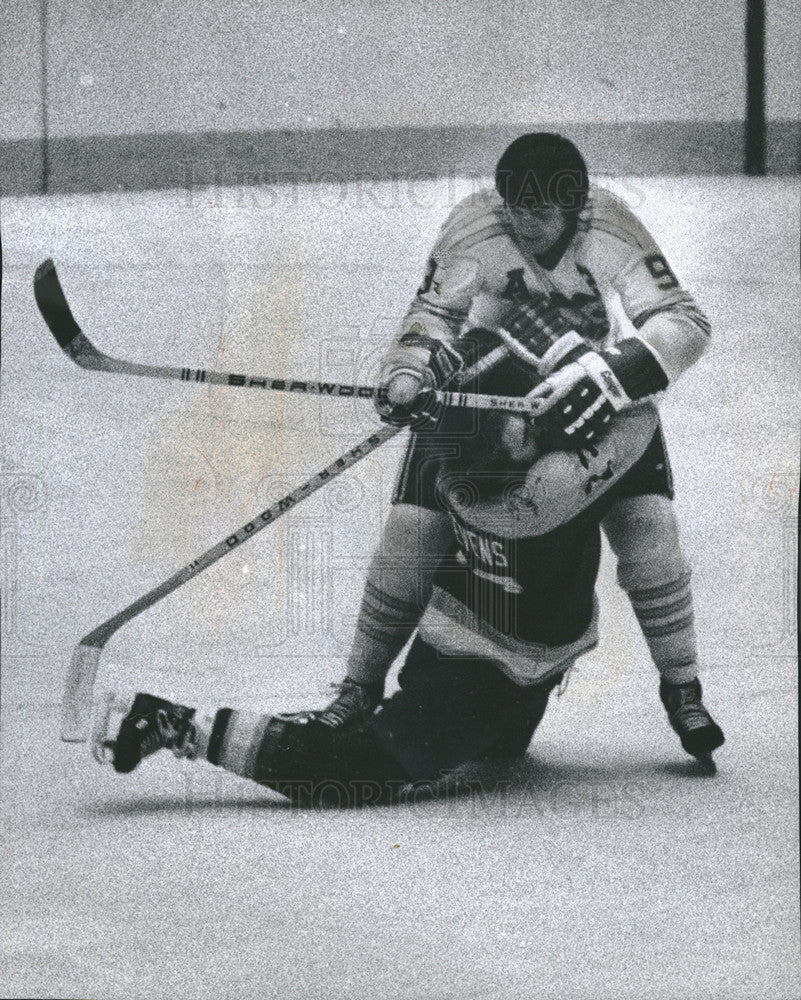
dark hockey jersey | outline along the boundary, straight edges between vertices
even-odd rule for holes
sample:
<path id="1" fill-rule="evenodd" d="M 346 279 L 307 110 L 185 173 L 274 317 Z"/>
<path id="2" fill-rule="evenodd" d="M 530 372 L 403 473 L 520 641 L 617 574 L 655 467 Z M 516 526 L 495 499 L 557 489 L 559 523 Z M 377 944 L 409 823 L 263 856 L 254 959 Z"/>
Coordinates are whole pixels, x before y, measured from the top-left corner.
<path id="1" fill-rule="evenodd" d="M 493 658 L 516 682 L 540 682 L 597 643 L 597 608 L 594 591 L 600 555 L 600 523 L 615 495 L 615 487 L 643 454 L 654 434 L 659 419 L 652 404 L 644 404 L 618 415 L 612 428 L 592 452 L 552 452 L 541 457 L 517 486 L 490 500 L 479 499 L 468 478 L 448 475 L 438 459 L 441 440 L 419 436 L 418 446 L 410 449 L 396 489 L 395 501 L 448 512 L 454 530 L 455 551 L 442 561 L 435 574 L 433 593 L 420 624 L 420 636 L 443 653 Z"/>

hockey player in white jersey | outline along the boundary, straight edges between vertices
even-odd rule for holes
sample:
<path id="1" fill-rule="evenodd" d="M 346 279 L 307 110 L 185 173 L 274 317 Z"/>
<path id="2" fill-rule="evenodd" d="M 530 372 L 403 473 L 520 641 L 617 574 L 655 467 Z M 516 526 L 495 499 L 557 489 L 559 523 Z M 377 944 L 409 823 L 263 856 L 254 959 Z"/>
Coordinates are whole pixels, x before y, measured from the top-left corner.
<path id="1" fill-rule="evenodd" d="M 648 230 L 616 196 L 589 183 L 585 164 L 574 144 L 555 134 L 533 133 L 516 139 L 498 161 L 494 190 L 481 191 L 463 200 L 450 214 L 429 257 L 424 279 L 386 356 L 379 381 L 384 392 L 379 407 L 384 419 L 401 422 L 426 415 L 426 388 L 438 387 L 452 370 L 449 347 L 461 333 L 474 327 L 507 330 L 506 343 L 530 373 L 535 395 L 549 402 L 547 447 L 574 449 L 597 442 L 619 413 L 636 401 L 664 391 L 707 350 L 710 323 L 680 283 Z M 702 756 L 723 744 L 723 735 L 701 701 L 689 566 L 679 543 L 670 471 L 661 431 L 657 428 L 637 480 L 609 509 L 602 526 L 618 561 L 618 581 L 627 593 L 660 676 L 660 697 L 686 752 Z M 326 716 L 333 724 L 359 720 L 381 700 L 386 672 L 419 622 L 429 598 L 433 565 L 430 514 L 431 435 L 421 431 L 412 437 L 382 542 L 371 567 L 346 677 Z M 430 620 L 422 620 L 432 642 L 452 651 L 471 648 L 471 642 L 430 635 Z M 396 568 L 418 561 L 418 582 L 411 595 L 407 578 Z M 612 300 L 617 298 L 628 321 L 628 330 L 613 318 Z M 522 434 L 523 420 L 509 418 L 507 434 Z"/>
<path id="2" fill-rule="evenodd" d="M 206 760 L 307 804 L 333 800 L 348 805 L 392 801 L 408 783 L 431 782 L 468 760 L 523 754 L 543 715 L 551 692 L 578 657 L 597 642 L 596 578 L 602 525 L 618 558 L 618 579 L 629 596 L 660 674 L 660 697 L 687 753 L 706 759 L 725 739 L 701 701 L 688 566 L 679 544 L 669 469 L 652 395 L 662 392 L 703 353 L 709 325 L 641 223 L 613 196 L 589 186 L 584 162 L 571 143 L 555 135 L 534 133 L 513 142 L 498 164 L 495 191 L 476 194 L 453 210 L 431 255 L 426 275 L 381 370 L 379 408 L 383 419 L 415 427 L 381 543 L 370 567 L 347 673 L 336 701 L 323 710 L 272 716 L 257 711 L 193 709 L 145 693 L 123 706 L 111 697 L 93 735 L 94 754 L 126 774 L 159 749 Z M 502 341 L 511 355 L 475 385 L 479 391 L 528 397 L 539 402 L 535 418 L 500 410 L 435 409 L 432 390 Z M 382 701 L 386 672 L 414 632 L 394 695 Z M 614 329 L 606 306 L 611 295 L 618 294 L 633 331 Z"/>

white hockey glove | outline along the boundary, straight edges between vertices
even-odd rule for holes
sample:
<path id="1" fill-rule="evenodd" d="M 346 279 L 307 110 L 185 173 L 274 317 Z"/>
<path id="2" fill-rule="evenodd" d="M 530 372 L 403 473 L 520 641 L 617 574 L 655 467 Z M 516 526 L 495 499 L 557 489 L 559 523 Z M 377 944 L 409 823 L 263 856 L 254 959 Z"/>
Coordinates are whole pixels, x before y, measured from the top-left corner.
<path id="1" fill-rule="evenodd" d="M 463 360 L 459 353 L 444 342 L 412 327 L 398 342 L 403 351 L 401 358 L 396 351 L 391 362 L 383 368 L 379 378 L 378 394 L 376 398 L 376 409 L 384 422 L 401 426 L 435 421 L 439 407 L 433 391 L 446 385 L 463 369 Z"/>
<path id="2" fill-rule="evenodd" d="M 539 362 L 539 371 L 546 379 L 526 397 L 542 404 L 536 420 L 549 446 L 557 448 L 579 448 L 594 444 L 605 432 L 615 414 L 631 405 L 635 401 L 661 391 L 668 386 L 668 378 L 655 353 L 638 337 L 625 338 L 610 349 L 598 352 L 574 332 L 570 332 L 553 344 Z"/>

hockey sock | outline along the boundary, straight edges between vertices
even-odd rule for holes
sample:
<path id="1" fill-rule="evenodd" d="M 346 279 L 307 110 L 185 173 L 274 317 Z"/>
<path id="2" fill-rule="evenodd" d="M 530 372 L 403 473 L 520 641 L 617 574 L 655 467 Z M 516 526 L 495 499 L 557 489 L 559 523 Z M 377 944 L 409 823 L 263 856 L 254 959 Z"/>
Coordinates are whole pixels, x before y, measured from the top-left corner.
<path id="1" fill-rule="evenodd" d="M 698 675 L 697 648 L 689 568 L 667 581 L 651 586 L 626 586 L 635 613 L 655 664 L 662 678 L 671 684 L 685 684 L 690 682 Z"/>
<path id="2" fill-rule="evenodd" d="M 656 493 L 633 496 L 618 502 L 604 521 L 604 529 L 618 559 L 618 581 L 628 595 L 654 662 L 663 680 L 675 684 L 687 684 L 697 676 L 697 650 L 689 565 L 682 551 L 673 504 L 666 495 Z"/>
<path id="3" fill-rule="evenodd" d="M 368 579 L 366 585 L 358 617 L 355 637 L 347 667 L 347 676 L 359 684 L 368 685 L 383 685 L 387 672 L 419 622 L 421 610 L 417 604 L 394 596 Z"/>

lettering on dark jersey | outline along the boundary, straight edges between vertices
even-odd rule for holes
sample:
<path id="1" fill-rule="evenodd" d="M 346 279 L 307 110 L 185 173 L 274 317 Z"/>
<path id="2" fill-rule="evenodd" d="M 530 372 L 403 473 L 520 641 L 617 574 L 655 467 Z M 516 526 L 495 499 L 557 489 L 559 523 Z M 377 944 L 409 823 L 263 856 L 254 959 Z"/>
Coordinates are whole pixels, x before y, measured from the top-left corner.
<path id="1" fill-rule="evenodd" d="M 504 550 L 503 543 L 497 539 L 492 539 L 477 531 L 467 528 L 454 519 L 451 519 L 460 545 L 466 555 L 471 556 L 482 565 L 490 569 L 509 569 L 509 562 Z"/>
<path id="2" fill-rule="evenodd" d="M 509 559 L 502 540 L 489 537 L 483 533 L 465 526 L 452 516 L 451 519 L 460 549 L 457 553 L 457 561 L 468 566 L 472 574 L 499 586 L 507 594 L 519 595 L 523 593 L 523 587 L 510 573 Z"/>

